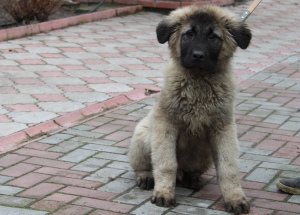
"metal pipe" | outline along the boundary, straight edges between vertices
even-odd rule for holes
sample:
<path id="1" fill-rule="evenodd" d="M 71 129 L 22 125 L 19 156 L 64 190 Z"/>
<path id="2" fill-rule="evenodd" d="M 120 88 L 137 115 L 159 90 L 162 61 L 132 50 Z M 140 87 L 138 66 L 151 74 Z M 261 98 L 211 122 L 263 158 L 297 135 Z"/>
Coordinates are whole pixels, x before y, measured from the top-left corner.
<path id="1" fill-rule="evenodd" d="M 242 21 L 245 22 L 246 20 L 256 8 L 260 3 L 262 0 L 254 0 L 251 4 L 247 9 L 248 10 L 244 11 L 241 17 Z"/>

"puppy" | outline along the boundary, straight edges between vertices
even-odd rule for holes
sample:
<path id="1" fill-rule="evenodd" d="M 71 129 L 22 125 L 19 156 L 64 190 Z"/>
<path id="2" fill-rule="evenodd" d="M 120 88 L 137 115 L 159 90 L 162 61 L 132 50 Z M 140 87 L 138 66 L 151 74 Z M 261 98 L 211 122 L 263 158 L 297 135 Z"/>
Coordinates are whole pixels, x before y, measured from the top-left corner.
<path id="1" fill-rule="evenodd" d="M 176 178 L 180 179 L 183 185 L 189 188 L 199 189 L 204 185 L 201 175 L 207 171 L 214 163 L 217 170 L 219 184 L 226 206 L 226 211 L 237 214 L 250 212 L 250 205 L 241 187 L 239 176 L 238 146 L 234 111 L 235 83 L 231 66 L 232 57 L 237 47 L 244 49 L 248 48 L 251 38 L 251 32 L 244 23 L 226 9 L 211 5 L 201 7 L 190 6 L 177 9 L 159 23 L 156 30 L 158 42 L 163 44 L 168 41 L 171 59 L 165 71 L 165 83 L 158 101 L 146 117 L 140 121 L 134 132 L 128 154 L 130 163 L 137 175 L 137 185 L 143 189 L 154 189 L 151 202 L 164 207 L 176 206 L 175 193 Z"/>

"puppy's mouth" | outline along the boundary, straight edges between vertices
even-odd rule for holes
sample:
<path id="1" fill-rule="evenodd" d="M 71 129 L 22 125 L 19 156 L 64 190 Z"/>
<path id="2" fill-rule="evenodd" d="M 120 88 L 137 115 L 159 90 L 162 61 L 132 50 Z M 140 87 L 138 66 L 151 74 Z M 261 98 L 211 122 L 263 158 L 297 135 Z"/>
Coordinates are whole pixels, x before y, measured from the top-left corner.
<path id="1" fill-rule="evenodd" d="M 203 58 L 205 59 L 195 59 L 194 57 L 186 56 L 185 57 L 181 57 L 181 63 L 184 68 L 189 69 L 197 70 L 212 71 L 216 68 L 217 61 L 213 62 L 210 60 Z"/>

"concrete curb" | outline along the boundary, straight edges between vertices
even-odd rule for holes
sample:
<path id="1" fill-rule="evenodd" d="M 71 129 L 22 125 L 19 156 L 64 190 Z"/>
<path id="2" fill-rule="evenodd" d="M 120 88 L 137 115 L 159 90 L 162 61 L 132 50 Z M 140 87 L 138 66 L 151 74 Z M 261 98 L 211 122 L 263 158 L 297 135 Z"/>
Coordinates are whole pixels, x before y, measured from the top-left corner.
<path id="1" fill-rule="evenodd" d="M 135 6 L 131 6 L 113 9 L 86 14 L 71 17 L 62 19 L 55 20 L 24 26 L 17 27 L 8 29 L 0 30 L 0 42 L 3 41 L 9 40 L 40 33 L 63 28 L 80 24 L 99 20 L 127 14 L 132 14 L 138 11 L 141 11 L 143 7 L 140 4 Z"/>
<path id="2" fill-rule="evenodd" d="M 10 135 L 0 138 L 0 155 L 19 148 L 31 142 L 42 138 L 50 134 L 56 133 L 81 123 L 85 121 L 106 113 L 111 109 L 115 109 L 122 105 L 134 103 L 144 99 L 150 97 L 157 95 L 158 94 L 150 95 L 146 95 L 146 89 L 139 89 L 132 91 L 100 103 L 95 104 L 85 108 L 78 110 L 39 124 Z"/>

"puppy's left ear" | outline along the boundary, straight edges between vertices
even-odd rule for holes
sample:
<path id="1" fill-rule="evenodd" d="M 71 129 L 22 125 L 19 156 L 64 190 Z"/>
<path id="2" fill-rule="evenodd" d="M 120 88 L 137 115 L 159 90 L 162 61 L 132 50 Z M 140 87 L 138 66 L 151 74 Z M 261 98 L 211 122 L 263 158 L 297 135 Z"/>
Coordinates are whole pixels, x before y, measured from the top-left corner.
<path id="1" fill-rule="evenodd" d="M 175 26 L 171 25 L 170 21 L 167 19 L 163 19 L 158 25 L 156 29 L 157 38 L 159 42 L 159 43 L 163 44 L 168 41 L 175 29 Z"/>
<path id="2" fill-rule="evenodd" d="M 238 27 L 232 28 L 229 30 L 233 37 L 233 38 L 241 49 L 246 49 L 250 43 L 252 36 L 250 29 L 248 28 L 246 24 L 242 22 L 243 23 L 240 23 Z"/>

